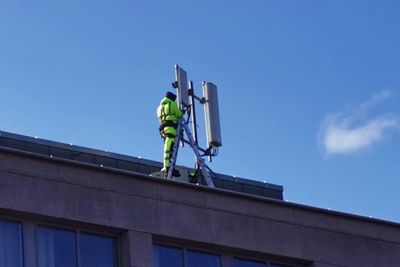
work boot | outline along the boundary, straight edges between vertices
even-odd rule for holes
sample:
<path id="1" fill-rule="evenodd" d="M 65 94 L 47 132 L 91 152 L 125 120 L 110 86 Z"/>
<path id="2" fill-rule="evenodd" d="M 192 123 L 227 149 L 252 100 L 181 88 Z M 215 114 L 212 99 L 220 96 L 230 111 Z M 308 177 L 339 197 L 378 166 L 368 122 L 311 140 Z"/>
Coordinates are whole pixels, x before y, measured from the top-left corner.
<path id="1" fill-rule="evenodd" d="M 164 176 L 166 178 L 168 174 L 168 168 L 163 167 L 160 171 Z"/>
<path id="2" fill-rule="evenodd" d="M 189 182 L 193 184 L 197 184 L 198 186 L 199 182 L 199 178 L 196 172 L 192 173 L 189 173 Z"/>
<path id="3" fill-rule="evenodd" d="M 172 173 L 172 176 L 175 177 L 180 177 L 181 175 L 179 171 L 180 170 L 174 169 Z M 165 177 L 166 179 L 169 171 L 169 168 L 167 167 L 166 169 L 165 167 L 161 169 L 161 173 L 162 171 L 165 175 Z"/>

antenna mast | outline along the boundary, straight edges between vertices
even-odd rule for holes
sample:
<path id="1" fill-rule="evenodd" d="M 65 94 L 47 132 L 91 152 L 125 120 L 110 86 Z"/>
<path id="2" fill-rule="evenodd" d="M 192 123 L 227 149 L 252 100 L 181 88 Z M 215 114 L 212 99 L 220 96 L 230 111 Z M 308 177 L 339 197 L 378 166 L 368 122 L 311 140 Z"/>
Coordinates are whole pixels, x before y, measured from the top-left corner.
<path id="1" fill-rule="evenodd" d="M 217 151 L 218 147 L 222 146 L 220 126 L 217 90 L 217 86 L 209 82 L 203 82 L 203 97 L 195 96 L 193 82 L 188 83 L 186 71 L 177 65 L 175 65 L 175 72 L 176 80 L 172 83 L 173 87 L 177 89 L 177 95 L 178 105 L 182 111 L 187 115 L 179 120 L 177 128 L 177 135 L 172 154 L 170 167 L 166 177 L 168 179 L 173 179 L 173 172 L 175 168 L 178 154 L 179 144 L 184 143 L 189 144 L 195 155 L 196 160 L 195 164 L 196 174 L 200 173 L 204 183 L 210 187 L 214 187 L 211 169 L 205 163 L 204 156 L 208 156 L 210 162 L 212 157 L 217 155 Z M 197 99 L 204 107 L 207 138 L 207 143 L 208 147 L 205 149 L 199 147 L 198 140 L 197 125 L 196 110 L 195 103 Z M 189 128 L 190 118 L 191 116 L 192 132 Z"/>

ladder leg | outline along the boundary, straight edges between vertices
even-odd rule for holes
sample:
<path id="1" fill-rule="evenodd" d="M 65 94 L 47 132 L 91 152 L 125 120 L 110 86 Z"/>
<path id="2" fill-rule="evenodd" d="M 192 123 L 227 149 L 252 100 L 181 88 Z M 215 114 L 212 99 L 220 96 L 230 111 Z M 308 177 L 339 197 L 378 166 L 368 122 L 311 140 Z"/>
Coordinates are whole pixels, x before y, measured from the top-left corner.
<path id="1" fill-rule="evenodd" d="M 187 125 L 188 124 L 182 124 L 184 131 L 186 134 L 189 140 L 190 145 L 192 148 L 195 154 L 197 161 L 199 165 L 205 181 L 207 185 L 211 187 L 215 187 L 213 182 L 208 168 L 205 163 L 203 158 L 201 157 L 200 152 L 197 145 L 195 144 L 194 139 Z"/>
<path id="2" fill-rule="evenodd" d="M 189 140 L 189 143 L 195 154 L 196 160 L 199 167 L 202 173 L 205 183 L 210 187 L 215 187 L 211 177 L 211 174 L 209 169 L 201 155 L 198 147 L 195 142 L 193 137 L 187 125 L 183 119 L 181 119 L 178 124 L 177 130 L 176 132 L 177 134 L 172 153 L 170 166 L 166 178 L 169 179 L 173 179 L 173 172 L 175 168 L 178 152 L 180 142 L 185 132 Z"/>

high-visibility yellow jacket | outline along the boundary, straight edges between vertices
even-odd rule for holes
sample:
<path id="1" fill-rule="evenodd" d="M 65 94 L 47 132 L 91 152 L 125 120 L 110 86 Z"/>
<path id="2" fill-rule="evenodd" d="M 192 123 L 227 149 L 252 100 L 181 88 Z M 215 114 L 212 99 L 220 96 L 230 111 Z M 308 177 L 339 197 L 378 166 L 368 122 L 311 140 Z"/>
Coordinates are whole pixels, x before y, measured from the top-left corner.
<path id="1" fill-rule="evenodd" d="M 176 102 L 166 97 L 161 100 L 159 107 L 157 109 L 157 116 L 160 122 L 160 124 L 167 122 L 177 123 L 179 120 L 183 115 L 182 111 L 179 108 Z"/>

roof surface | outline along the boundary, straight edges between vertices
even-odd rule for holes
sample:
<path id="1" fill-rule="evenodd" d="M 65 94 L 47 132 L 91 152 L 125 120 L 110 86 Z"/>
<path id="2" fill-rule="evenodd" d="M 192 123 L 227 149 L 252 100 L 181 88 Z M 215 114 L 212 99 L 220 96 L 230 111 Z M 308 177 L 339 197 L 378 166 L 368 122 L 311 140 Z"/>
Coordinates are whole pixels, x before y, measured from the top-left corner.
<path id="1" fill-rule="evenodd" d="M 66 159 L 104 167 L 118 169 L 148 175 L 159 171 L 162 166 L 160 162 L 105 151 L 68 144 L 46 140 L 34 137 L 30 137 L 22 135 L 0 131 L 0 146 L 17 150 L 25 151 L 37 154 L 44 155 L 54 158 Z M 224 174 L 214 173 L 212 177 L 215 187 L 222 189 L 260 196 L 279 200 L 283 200 L 283 186 L 242 178 L 229 176 Z M 189 171 L 192 169 L 185 167 L 179 167 Z"/>

